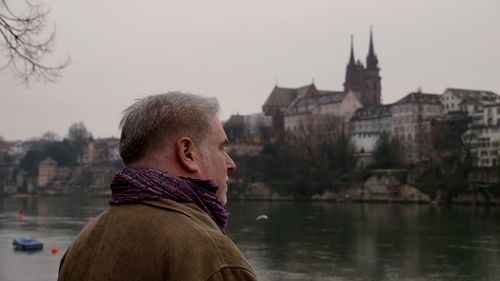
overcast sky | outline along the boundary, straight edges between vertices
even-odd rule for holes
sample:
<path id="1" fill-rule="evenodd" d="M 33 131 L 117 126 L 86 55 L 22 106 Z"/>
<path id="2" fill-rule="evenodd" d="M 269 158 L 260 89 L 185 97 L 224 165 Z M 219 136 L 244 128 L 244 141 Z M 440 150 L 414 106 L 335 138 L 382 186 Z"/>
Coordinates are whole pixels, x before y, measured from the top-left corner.
<path id="1" fill-rule="evenodd" d="M 375 51 L 379 59 L 382 79 L 382 99 L 384 103 L 393 102 L 421 86 L 424 92 L 442 93 L 446 87 L 490 90 L 500 94 L 500 0 L 365 0 L 200 0 L 158 1 L 92 0 L 44 0 L 50 11 L 50 22 L 57 27 L 56 57 L 70 55 L 72 63 L 63 73 L 62 79 L 57 84 L 33 83 L 28 89 L 6 72 L 0 72 L 0 135 L 9 140 L 37 137 L 48 131 L 53 131 L 63 137 L 72 123 L 82 121 L 95 137 L 119 136 L 118 125 L 122 110 L 136 99 L 147 95 L 177 90 L 218 98 L 222 107 L 222 120 L 236 113 L 245 114 L 258 112 L 276 82 L 283 87 L 300 87 L 314 80 L 318 89 L 341 91 L 350 49 L 350 34 L 354 35 L 355 56 L 365 63 L 368 47 L 370 25 L 373 25 Z"/>

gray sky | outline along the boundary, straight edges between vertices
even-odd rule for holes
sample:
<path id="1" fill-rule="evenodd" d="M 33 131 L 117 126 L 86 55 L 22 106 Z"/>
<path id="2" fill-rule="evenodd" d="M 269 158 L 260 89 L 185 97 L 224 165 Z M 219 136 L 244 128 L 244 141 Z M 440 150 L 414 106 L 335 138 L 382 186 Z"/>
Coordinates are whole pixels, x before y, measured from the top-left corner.
<path id="1" fill-rule="evenodd" d="M 369 28 L 373 24 L 375 49 L 381 69 L 383 103 L 391 103 L 421 86 L 424 92 L 441 93 L 448 87 L 491 90 L 500 95 L 500 0 L 494 0 L 310 0 L 182 0 L 177 1 L 157 0 L 146 1 L 112 0 L 44 0 L 51 11 L 50 21 L 57 26 L 56 56 L 71 55 L 72 63 L 63 73 L 63 77 L 58 84 L 34 83 L 27 89 L 6 72 L 0 73 L 0 135 L 9 140 L 37 137 L 49 130 L 64 136 L 72 123 L 82 121 L 95 137 L 118 136 L 118 124 L 122 110 L 136 99 L 147 95 L 176 90 L 217 97 L 222 105 L 222 120 L 235 113 L 245 114 L 258 112 L 277 80 L 280 87 L 298 87 L 310 83 L 313 77 L 318 89 L 341 90 L 350 49 L 350 34 L 354 35 L 355 56 L 364 62 L 368 50 Z"/>

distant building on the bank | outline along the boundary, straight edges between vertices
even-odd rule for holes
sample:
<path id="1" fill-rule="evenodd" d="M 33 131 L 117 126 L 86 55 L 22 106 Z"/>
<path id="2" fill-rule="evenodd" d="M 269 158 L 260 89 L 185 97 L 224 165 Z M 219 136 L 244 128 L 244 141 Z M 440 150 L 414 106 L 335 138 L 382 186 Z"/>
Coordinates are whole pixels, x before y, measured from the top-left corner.
<path id="1" fill-rule="evenodd" d="M 349 62 L 346 68 L 346 73 L 344 85 L 344 92 L 352 91 L 358 93 L 360 100 L 364 107 L 377 106 L 381 104 L 381 82 L 380 69 L 378 65 L 378 59 L 374 51 L 373 36 L 372 31 L 370 31 L 370 36 L 369 51 L 366 60 L 366 67 L 362 64 L 360 60 L 356 60 L 354 54 L 353 41 L 351 36 L 351 50 Z"/>
<path id="2" fill-rule="evenodd" d="M 260 144 L 264 142 L 269 140 L 271 136 L 271 117 L 266 116 L 262 113 L 253 113 L 255 114 L 243 115 L 237 114 L 231 115 L 229 119 L 224 122 L 223 126 L 226 133 L 231 144 L 246 143 Z"/>
<path id="3" fill-rule="evenodd" d="M 321 119 L 322 110 L 328 111 L 333 116 L 340 117 L 336 112 L 346 111 L 342 118 L 348 120 L 355 110 L 362 106 L 365 107 L 381 105 L 381 84 L 380 69 L 378 65 L 378 59 L 374 51 L 373 36 L 370 30 L 370 40 L 369 51 L 366 60 L 366 67 L 362 64 L 360 60 L 356 60 L 354 54 L 353 41 L 351 36 L 351 47 L 349 60 L 346 69 L 345 80 L 343 84 L 343 91 L 317 90 L 314 83 L 298 88 L 288 88 L 275 86 L 271 92 L 263 106 L 263 112 L 267 115 L 272 117 L 272 134 L 275 141 L 285 141 L 285 133 L 291 133 L 296 136 L 293 132 L 298 132 L 301 122 L 302 124 L 306 115 L 308 119 Z M 353 105 L 347 110 L 344 108 L 347 103 Z M 359 102 L 360 106 L 353 106 Z M 312 107 L 320 109 L 315 111 Z M 357 101 L 352 97 L 356 96 Z M 337 107 L 344 107 L 338 110 Z M 343 102 L 346 97 L 347 101 Z"/>
<path id="4" fill-rule="evenodd" d="M 475 119 L 476 121 L 470 128 L 466 135 L 466 139 L 471 148 L 470 152 L 472 156 L 473 165 L 479 167 L 488 167 L 497 166 L 500 155 L 500 103 L 491 103 L 493 104 L 484 105 L 483 108 L 480 119 Z"/>
<path id="5" fill-rule="evenodd" d="M 370 163 L 369 159 L 382 132 L 390 133 L 391 137 L 396 138 L 402 146 L 404 154 L 400 162 L 407 164 L 415 163 L 430 160 L 430 149 L 431 145 L 430 138 L 430 124 L 432 117 L 442 115 L 442 106 L 439 94 L 430 94 L 419 92 L 413 92 L 392 104 L 362 108 L 357 110 L 350 122 L 351 133 L 351 137 L 355 145 L 358 158 L 362 160 L 365 164 Z"/>
<path id="6" fill-rule="evenodd" d="M 360 108 L 355 112 L 350 122 L 350 130 L 352 139 L 357 149 L 356 150 L 357 153 L 371 153 L 374 149 L 376 144 L 382 132 L 391 133 L 392 131 L 392 119 L 391 104 L 385 105 Z"/>
<path id="7" fill-rule="evenodd" d="M 430 160 L 431 144 L 431 121 L 432 117 L 442 115 L 443 113 L 443 107 L 441 103 L 439 94 L 431 94 L 419 92 L 412 92 L 393 104 L 391 108 L 392 114 L 392 136 L 398 138 L 403 147 L 405 156 L 402 162 L 408 164 L 413 163 L 417 163 Z"/>
<path id="8" fill-rule="evenodd" d="M 93 140 L 89 141 L 83 149 L 81 157 L 79 160 L 79 164 L 89 165 L 93 165 L 97 163 L 113 161 L 119 161 L 120 159 L 118 149 L 119 143 L 119 139 L 113 137 L 111 138 L 106 138 Z"/>
<path id="9" fill-rule="evenodd" d="M 319 91 L 311 91 L 309 96 L 305 96 L 295 100 L 285 113 L 284 120 L 284 124 L 287 141 L 306 140 L 313 143 L 317 143 L 327 139 L 330 136 L 337 135 L 348 131 L 348 123 L 351 117 L 357 109 L 363 107 L 357 93 L 350 91 L 346 93 L 342 92 L 333 92 L 318 94 Z M 310 86 L 315 88 L 314 85 Z"/>
<path id="10" fill-rule="evenodd" d="M 444 92 L 440 98 L 444 109 L 443 113 L 446 114 L 451 111 L 469 111 L 469 112 L 480 109 L 483 105 L 493 103 L 497 100 L 498 96 L 494 93 L 490 91 L 476 90 L 463 89 L 453 88 L 447 88 Z"/>
<path id="11" fill-rule="evenodd" d="M 44 187 L 54 179 L 57 175 L 57 171 L 58 163 L 54 160 L 49 157 L 39 163 L 38 170 L 37 185 L 40 187 Z"/>

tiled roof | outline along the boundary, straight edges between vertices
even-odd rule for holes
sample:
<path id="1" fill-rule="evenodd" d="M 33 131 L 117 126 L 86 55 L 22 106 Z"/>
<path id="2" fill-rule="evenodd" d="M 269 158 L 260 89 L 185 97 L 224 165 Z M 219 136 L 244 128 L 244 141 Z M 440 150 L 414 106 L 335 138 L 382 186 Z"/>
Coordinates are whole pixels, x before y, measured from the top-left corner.
<path id="1" fill-rule="evenodd" d="M 297 88 L 296 90 L 298 95 L 297 98 L 301 98 L 307 95 L 307 94 L 311 88 L 311 87 L 315 89 L 314 84 L 310 84 L 302 87 Z"/>
<path id="2" fill-rule="evenodd" d="M 493 99 L 497 96 L 494 92 L 490 91 L 478 90 L 460 89 L 456 88 L 447 88 L 444 93 L 449 92 L 456 96 L 460 98 L 471 97 L 485 99 Z"/>
<path id="3" fill-rule="evenodd" d="M 237 114 L 236 115 L 232 114 L 229 119 L 225 122 L 224 121 L 224 126 L 239 126 L 244 125 L 244 120 L 245 116 Z"/>
<path id="4" fill-rule="evenodd" d="M 494 103 L 489 103 L 484 105 L 484 107 L 496 107 L 500 106 L 500 103 L 498 102 Z"/>
<path id="5" fill-rule="evenodd" d="M 264 104 L 264 106 L 289 106 L 297 97 L 297 90 L 292 88 L 283 88 L 275 86 L 268 98 Z"/>
<path id="6" fill-rule="evenodd" d="M 398 101 L 394 103 L 394 105 L 411 104 L 415 103 L 432 104 L 441 104 L 440 97 L 440 95 L 436 94 L 423 93 L 419 92 L 412 92 L 404 97 Z"/>
<path id="7" fill-rule="evenodd" d="M 477 98 L 465 97 L 459 104 L 459 106 L 468 105 L 484 105 Z"/>
<path id="8" fill-rule="evenodd" d="M 317 90 L 314 84 L 310 84 L 297 88 L 286 88 L 275 86 L 272 91 L 268 98 L 264 104 L 264 107 L 269 106 L 274 106 L 287 107 L 294 102 L 297 98 L 302 98 L 308 95 L 317 95 L 321 92 Z"/>
<path id="9" fill-rule="evenodd" d="M 286 115 L 291 115 L 309 113 L 313 111 L 318 105 L 337 103 L 341 102 L 347 94 L 343 92 L 331 92 L 333 93 L 312 96 L 300 98 L 295 101 L 289 108 L 286 113 Z"/>
<path id="10" fill-rule="evenodd" d="M 323 90 L 319 90 L 319 92 L 321 95 L 334 94 L 341 94 L 345 92 L 343 91 L 335 91 Z"/>

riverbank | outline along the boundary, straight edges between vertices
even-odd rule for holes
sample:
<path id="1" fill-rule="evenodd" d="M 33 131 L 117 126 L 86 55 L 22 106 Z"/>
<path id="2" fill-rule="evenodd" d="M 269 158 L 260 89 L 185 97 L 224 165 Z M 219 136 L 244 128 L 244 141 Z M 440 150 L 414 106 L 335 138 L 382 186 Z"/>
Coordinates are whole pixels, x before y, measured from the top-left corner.
<path id="1" fill-rule="evenodd" d="M 293 194 L 285 194 L 278 192 L 281 191 L 265 183 L 249 183 L 243 187 L 241 186 L 236 189 L 229 189 L 228 197 L 230 200 L 251 201 L 324 201 L 354 203 L 387 203 L 392 204 L 396 203 L 407 204 L 449 204 L 472 205 L 500 205 L 500 198 L 490 198 L 478 192 L 471 192 L 458 195 L 446 201 L 439 191 L 434 197 L 426 194 L 411 184 L 406 184 L 393 188 L 387 189 L 384 177 L 377 180 L 372 179 L 364 183 L 352 183 L 346 188 L 337 191 L 333 190 L 327 190 L 319 194 L 315 194 L 308 198 L 294 196 Z"/>

